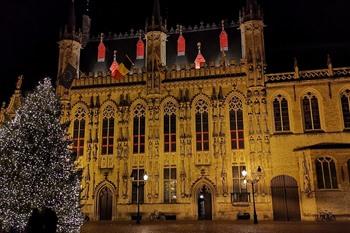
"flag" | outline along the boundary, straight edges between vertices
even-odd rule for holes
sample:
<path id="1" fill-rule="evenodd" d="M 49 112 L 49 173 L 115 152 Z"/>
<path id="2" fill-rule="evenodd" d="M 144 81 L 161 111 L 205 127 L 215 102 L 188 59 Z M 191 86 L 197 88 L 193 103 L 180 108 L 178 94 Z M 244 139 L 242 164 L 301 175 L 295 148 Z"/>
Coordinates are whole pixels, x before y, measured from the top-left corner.
<path id="1" fill-rule="evenodd" d="M 112 78 L 118 79 L 121 78 L 122 75 L 120 74 L 119 69 L 119 65 L 117 61 L 115 60 L 114 60 L 111 65 L 110 68 Z"/>
<path id="2" fill-rule="evenodd" d="M 201 65 L 206 62 L 206 61 L 202 54 L 200 53 L 199 52 L 195 60 L 195 69 L 200 69 Z"/>
<path id="3" fill-rule="evenodd" d="M 69 63 L 68 63 L 64 71 L 59 78 L 59 84 L 63 86 L 68 89 L 71 87 L 73 81 L 77 74 L 77 70 L 74 66 Z"/>
<path id="4" fill-rule="evenodd" d="M 121 57 L 118 70 L 121 75 L 124 76 L 125 76 L 130 72 L 132 65 L 134 65 L 130 58 L 129 58 L 127 54 L 123 55 L 122 56 L 121 54 L 120 59 Z"/>

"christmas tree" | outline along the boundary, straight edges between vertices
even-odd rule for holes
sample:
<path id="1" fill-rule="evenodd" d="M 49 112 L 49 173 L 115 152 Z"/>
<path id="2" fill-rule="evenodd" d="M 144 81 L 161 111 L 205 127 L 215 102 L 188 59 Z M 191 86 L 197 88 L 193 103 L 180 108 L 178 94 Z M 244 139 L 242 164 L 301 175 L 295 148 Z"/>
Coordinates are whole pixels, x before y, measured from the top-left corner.
<path id="1" fill-rule="evenodd" d="M 57 213 L 58 220 L 58 232 L 73 233 L 78 233 L 83 220 L 79 205 L 80 183 L 79 173 L 75 166 L 75 157 L 69 148 L 71 143 L 67 135 L 66 126 L 60 123 L 60 102 L 54 92 L 50 79 L 46 78 L 37 86 L 35 91 L 26 97 L 24 103 L 17 111 L 14 119 L 0 127 L 0 223 L 7 229 L 14 228 L 19 231 L 24 230 L 33 208 L 50 208 Z"/>

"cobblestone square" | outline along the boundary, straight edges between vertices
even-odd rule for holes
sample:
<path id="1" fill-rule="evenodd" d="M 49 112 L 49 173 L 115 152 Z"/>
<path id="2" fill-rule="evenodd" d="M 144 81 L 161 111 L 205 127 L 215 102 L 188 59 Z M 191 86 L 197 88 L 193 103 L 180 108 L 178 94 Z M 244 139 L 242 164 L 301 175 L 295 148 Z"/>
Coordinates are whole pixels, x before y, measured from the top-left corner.
<path id="1" fill-rule="evenodd" d="M 91 222 L 84 225 L 82 229 L 81 233 L 204 233 L 279 233 L 344 233 L 349 232 L 350 222 L 319 223 L 283 222 L 262 222 L 257 225 L 251 224 L 253 223 L 242 222 L 204 221 L 186 221 L 182 222 L 176 221 L 178 222 L 160 222 L 156 223 L 146 222 L 142 222 L 139 226 L 132 222 Z"/>

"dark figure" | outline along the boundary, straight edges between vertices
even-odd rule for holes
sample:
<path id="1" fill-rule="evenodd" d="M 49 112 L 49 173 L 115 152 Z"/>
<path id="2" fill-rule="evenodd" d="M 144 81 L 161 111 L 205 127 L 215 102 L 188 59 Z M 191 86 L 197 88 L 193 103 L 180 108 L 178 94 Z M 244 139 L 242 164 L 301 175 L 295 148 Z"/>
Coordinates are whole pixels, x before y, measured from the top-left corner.
<path id="1" fill-rule="evenodd" d="M 36 208 L 34 209 L 33 209 L 32 213 L 28 221 L 27 228 L 27 233 L 42 233 L 42 218 L 40 213 L 38 209 Z"/>
<path id="2" fill-rule="evenodd" d="M 43 212 L 42 210 L 43 229 L 42 233 L 56 233 L 57 225 L 57 216 L 55 212 L 52 209 L 48 208 L 44 208 Z"/>

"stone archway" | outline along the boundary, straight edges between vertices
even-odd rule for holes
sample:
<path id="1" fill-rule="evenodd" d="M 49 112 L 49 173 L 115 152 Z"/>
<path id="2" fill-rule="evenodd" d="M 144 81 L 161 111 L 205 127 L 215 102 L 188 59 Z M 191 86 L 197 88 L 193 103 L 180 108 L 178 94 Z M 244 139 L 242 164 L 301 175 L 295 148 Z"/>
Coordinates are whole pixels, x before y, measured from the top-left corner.
<path id="1" fill-rule="evenodd" d="M 210 180 L 206 179 L 200 179 L 193 185 L 192 185 L 193 209 L 193 215 L 195 219 L 202 220 L 210 220 L 214 219 L 215 215 L 215 200 L 216 190 L 214 186 L 212 184 Z"/>
<path id="2" fill-rule="evenodd" d="M 98 198 L 98 208 L 99 220 L 112 220 L 113 199 L 113 195 L 111 190 L 106 186 L 100 190 Z"/>
<path id="3" fill-rule="evenodd" d="M 212 220 L 212 194 L 209 188 L 205 185 L 204 185 L 196 192 L 198 192 L 197 197 L 197 208 L 198 220 Z"/>

